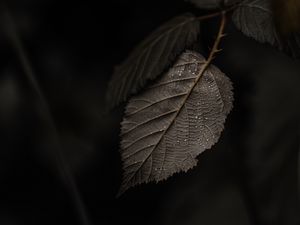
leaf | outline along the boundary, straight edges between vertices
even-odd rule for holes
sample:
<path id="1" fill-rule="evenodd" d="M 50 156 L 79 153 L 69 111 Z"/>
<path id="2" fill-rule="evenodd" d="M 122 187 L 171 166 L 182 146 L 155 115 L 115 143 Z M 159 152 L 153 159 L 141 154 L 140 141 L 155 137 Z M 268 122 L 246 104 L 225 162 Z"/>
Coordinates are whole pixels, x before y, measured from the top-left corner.
<path id="1" fill-rule="evenodd" d="M 195 166 L 197 162 L 196 157 L 205 150 L 210 148 L 217 142 L 224 127 L 224 123 L 227 115 L 231 111 L 233 98 L 231 82 L 222 72 L 212 65 L 200 55 L 198 53 L 187 51 L 181 55 L 175 65 L 154 84 L 150 86 L 138 95 L 131 98 L 126 109 L 125 117 L 122 123 L 122 129 L 121 154 L 123 162 L 124 175 L 120 193 L 135 185 L 152 181 L 160 181 L 166 179 L 173 174 L 182 171 L 186 171 Z"/>
<path id="2" fill-rule="evenodd" d="M 242 32 L 247 36 L 253 38 L 257 41 L 262 43 L 266 43 L 270 44 L 278 49 L 287 53 L 296 58 L 300 57 L 300 36 L 299 32 L 291 34 L 289 37 L 283 38 L 280 34 L 275 25 L 271 4 L 271 0 L 244 0 L 234 12 L 233 17 L 233 21 L 238 29 Z"/>
<path id="3" fill-rule="evenodd" d="M 216 9 L 224 7 L 222 6 L 224 3 L 224 6 L 229 6 L 241 1 L 242 0 L 185 0 L 192 3 L 199 8 L 206 9 Z"/>
<path id="4" fill-rule="evenodd" d="M 163 72 L 175 59 L 177 55 L 193 44 L 197 39 L 199 32 L 199 20 L 191 14 L 185 14 L 169 21 L 160 27 L 155 31 L 139 45 L 137 46 L 129 56 L 126 61 L 116 68 L 112 78 L 110 82 L 107 94 L 107 101 L 110 109 L 122 102 L 128 100 L 129 96 L 136 93 L 144 87 L 148 80 L 153 80 Z"/>

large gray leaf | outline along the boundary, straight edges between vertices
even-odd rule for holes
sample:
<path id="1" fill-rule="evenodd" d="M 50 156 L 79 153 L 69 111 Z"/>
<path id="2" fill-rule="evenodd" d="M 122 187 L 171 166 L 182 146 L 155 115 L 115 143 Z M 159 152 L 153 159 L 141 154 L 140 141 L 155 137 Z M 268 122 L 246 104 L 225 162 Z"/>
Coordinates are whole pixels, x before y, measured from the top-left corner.
<path id="1" fill-rule="evenodd" d="M 217 142 L 224 127 L 224 123 L 227 115 L 231 111 L 233 98 L 231 82 L 219 69 L 212 65 L 208 65 L 208 63 L 200 54 L 188 51 L 182 54 L 174 66 L 158 80 L 138 95 L 131 98 L 126 109 L 125 117 L 122 123 L 122 132 L 121 152 L 123 163 L 124 174 L 120 194 L 130 187 L 135 185 L 152 181 L 160 181 L 165 179 L 177 172 L 186 171 L 195 166 L 197 162 L 196 157 L 205 150 L 210 148 Z"/>
<path id="2" fill-rule="evenodd" d="M 238 29 L 243 32 L 247 36 L 253 38 L 257 41 L 262 43 L 266 43 L 270 44 L 280 50 L 286 52 L 296 58 L 300 56 L 300 37 L 299 33 L 294 33 L 285 38 L 282 38 L 277 29 L 274 21 L 272 9 L 271 0 L 244 0 L 234 12 L 233 17 L 233 21 Z"/>
<path id="3" fill-rule="evenodd" d="M 214 9 L 221 8 L 223 3 L 225 6 L 229 6 L 241 1 L 242 0 L 185 0 L 191 2 L 197 6 L 198 7 L 204 9 Z"/>
<path id="4" fill-rule="evenodd" d="M 148 80 L 154 79 L 164 71 L 175 60 L 176 56 L 194 43 L 197 39 L 199 32 L 199 22 L 192 14 L 185 14 L 169 21 L 160 27 L 139 45 L 137 46 L 129 56 L 126 61 L 116 68 L 108 88 L 107 97 L 107 101 L 110 108 L 112 108 L 122 102 L 127 100 L 130 95 L 135 93 L 143 88 Z"/>

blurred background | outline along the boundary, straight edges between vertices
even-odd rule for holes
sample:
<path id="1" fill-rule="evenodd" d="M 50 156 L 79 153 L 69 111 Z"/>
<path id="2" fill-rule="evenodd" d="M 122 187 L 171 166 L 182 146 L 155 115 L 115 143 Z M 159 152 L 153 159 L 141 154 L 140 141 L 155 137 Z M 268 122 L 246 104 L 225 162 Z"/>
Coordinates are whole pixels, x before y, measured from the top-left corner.
<path id="1" fill-rule="evenodd" d="M 199 225 L 293 225 L 300 224 L 299 177 L 300 129 L 300 61 L 294 60 L 268 46 L 259 44 L 238 32 L 231 23 L 227 25 L 228 36 L 222 42 L 223 51 L 214 62 L 233 82 L 235 99 L 234 108 L 229 117 L 219 143 L 201 155 L 197 167 L 185 174 L 178 174 L 163 182 L 138 186 L 130 190 L 119 198 L 115 198 L 121 181 L 121 160 L 119 154 L 119 124 L 122 118 L 124 105 L 109 113 L 105 112 L 105 92 L 114 67 L 126 58 L 134 46 L 159 25 L 175 16 L 188 11 L 198 15 L 205 14 L 182 0 L 164 1 L 77 1 L 39 0 L 8 0 L 5 9 L 1 4 L 0 59 L 0 225 L 63 225 L 67 224 L 92 225 L 100 224 L 115 225 Z M 49 121 L 44 105 L 25 73 L 11 37 L 7 34 L 10 26 L 3 15 L 9 12 L 34 72 L 37 81 L 53 117 L 53 121 Z M 202 24 L 200 45 L 202 54 L 207 55 L 207 49 L 212 43 L 218 23 L 218 18 Z M 59 153 L 65 160 L 57 160 Z M 61 170 L 71 172 L 66 176 Z M 86 220 L 81 219 L 85 211 Z M 58 155 L 57 141 L 60 146 Z"/>

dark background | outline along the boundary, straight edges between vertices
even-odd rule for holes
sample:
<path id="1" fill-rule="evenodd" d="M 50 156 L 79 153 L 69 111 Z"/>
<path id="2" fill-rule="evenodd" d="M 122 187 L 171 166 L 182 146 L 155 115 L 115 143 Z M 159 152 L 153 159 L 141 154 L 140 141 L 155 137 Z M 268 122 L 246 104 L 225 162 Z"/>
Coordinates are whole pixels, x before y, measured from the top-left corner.
<path id="1" fill-rule="evenodd" d="M 300 214 L 298 176 L 299 158 L 300 63 L 267 46 L 259 44 L 245 37 L 230 23 L 227 28 L 228 35 L 221 44 L 224 50 L 214 62 L 233 81 L 235 98 L 234 107 L 226 123 L 226 128 L 218 144 L 199 156 L 199 166 L 185 174 L 181 173 L 161 183 L 142 185 L 130 190 L 119 198 L 115 197 L 121 181 L 121 161 L 118 153 L 119 141 L 119 124 L 122 118 L 123 106 L 109 113 L 105 113 L 105 91 L 115 65 L 123 61 L 133 47 L 155 28 L 165 21 L 184 12 L 191 11 L 198 15 L 206 14 L 181 0 L 167 1 L 89 1 L 9 0 L 5 8 L 1 4 L 0 68 L 0 225 L 26 225 L 41 224 L 45 225 L 82 224 L 76 206 L 84 207 L 90 222 L 83 225 L 101 224 L 118 225 L 152 224 L 159 225 L 231 225 L 300 224 Z M 53 139 L 54 135 L 40 100 L 25 74 L 7 31 L 7 22 L 2 15 L 9 11 L 34 71 L 36 78 L 44 95 L 56 125 L 63 155 L 75 181 L 83 203 L 76 204 L 77 198 L 67 178 L 62 177 Z M 202 54 L 207 55 L 207 47 L 211 45 L 218 23 L 217 18 L 203 24 L 201 28 L 201 40 Z"/>

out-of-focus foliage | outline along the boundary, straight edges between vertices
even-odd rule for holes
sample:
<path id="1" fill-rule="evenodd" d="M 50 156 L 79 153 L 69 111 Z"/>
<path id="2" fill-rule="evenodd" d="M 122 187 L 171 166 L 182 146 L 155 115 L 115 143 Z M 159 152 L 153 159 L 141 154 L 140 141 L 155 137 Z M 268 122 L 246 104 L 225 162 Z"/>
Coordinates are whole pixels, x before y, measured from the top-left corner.
<path id="1" fill-rule="evenodd" d="M 280 31 L 285 35 L 287 35 L 293 32 L 299 32 L 300 30 L 300 1 L 298 0 L 273 0 L 273 4 L 274 16 Z"/>

